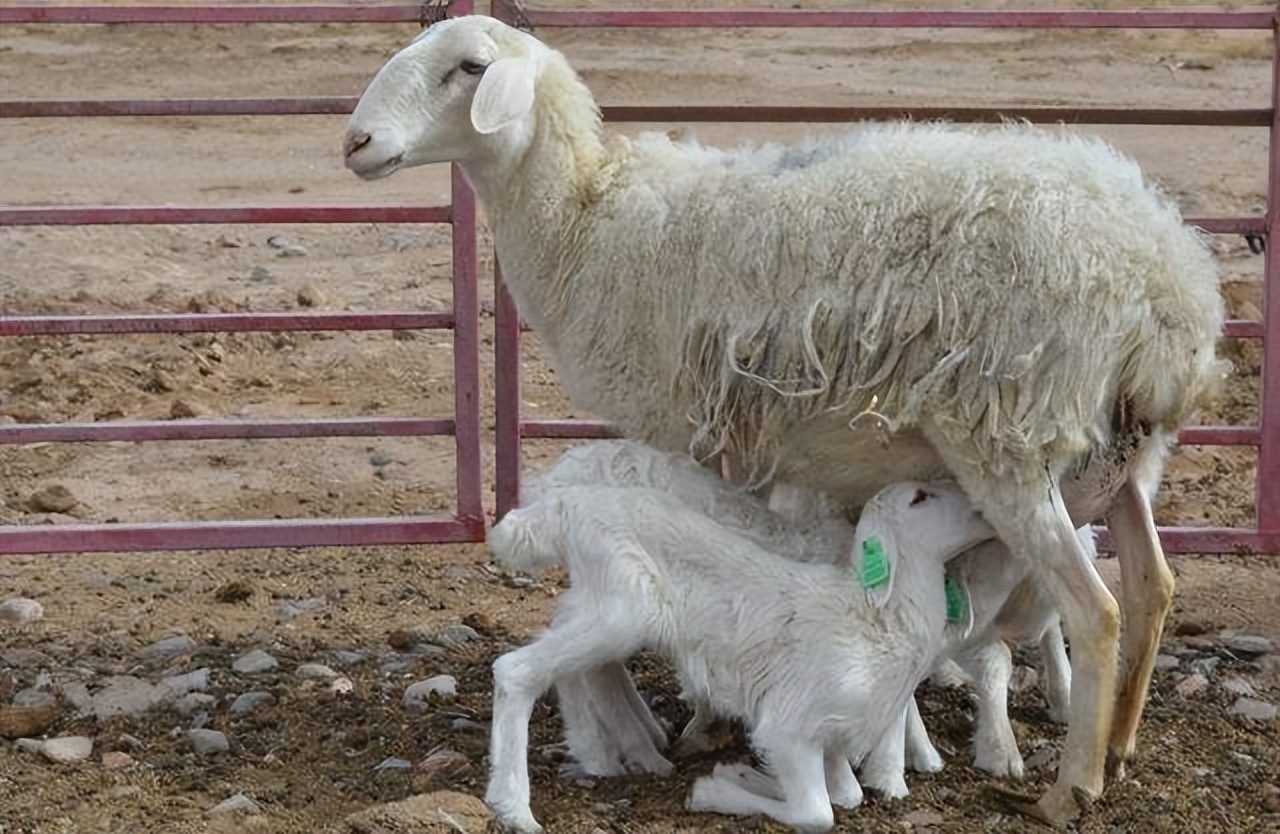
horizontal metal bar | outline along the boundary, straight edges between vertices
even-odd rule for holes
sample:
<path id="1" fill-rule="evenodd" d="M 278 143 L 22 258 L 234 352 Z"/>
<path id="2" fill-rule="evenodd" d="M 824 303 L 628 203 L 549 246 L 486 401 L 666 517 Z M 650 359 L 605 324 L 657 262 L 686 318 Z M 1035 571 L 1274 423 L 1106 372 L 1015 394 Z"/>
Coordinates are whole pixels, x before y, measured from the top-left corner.
<path id="1" fill-rule="evenodd" d="M 1261 321 L 1253 320 L 1229 320 L 1225 323 L 1223 334 L 1228 337 L 1235 338 L 1263 339 L 1265 329 Z"/>
<path id="2" fill-rule="evenodd" d="M 1275 18 L 1272 11 L 987 11 L 755 10 L 672 10 L 631 11 L 530 9 L 523 11 L 523 17 L 535 27 L 769 27 L 928 28 L 1133 28 L 1270 29 Z"/>
<path id="3" fill-rule="evenodd" d="M 40 206 L 30 207 L 0 206 L 0 226 L 53 225 L 149 225 L 206 224 L 413 223 L 451 223 L 452 209 L 446 206 L 103 206 Z"/>
<path id="4" fill-rule="evenodd" d="M 200 6 L 188 5 L 97 5 L 56 6 L 27 4 L 0 5 L 0 23 L 123 24 L 171 24 L 184 23 L 207 24 L 234 23 L 372 23 L 422 22 L 425 4 L 413 3 L 366 5 L 354 4 L 278 5 L 220 4 Z"/>
<path id="5" fill-rule="evenodd" d="M 1197 227 L 1207 233 L 1229 235 L 1262 235 L 1266 234 L 1265 217 L 1261 216 L 1252 216 L 1248 217 L 1202 218 L 1184 218 L 1184 224 Z"/>
<path id="6" fill-rule="evenodd" d="M 409 544 L 479 542 L 485 539 L 483 518 L 409 516 L 386 518 L 272 520 L 136 524 L 0 525 L 0 554 L 51 554 L 55 553 L 187 550 L 282 547 L 399 545 Z"/>
<path id="7" fill-rule="evenodd" d="M 1178 443 L 1182 445 L 1236 446 L 1259 446 L 1261 442 L 1261 428 L 1254 426 L 1196 426 L 1183 429 L 1178 433 Z"/>
<path id="8" fill-rule="evenodd" d="M 543 420 L 520 420 L 520 435 L 524 438 L 565 439 L 609 438 L 621 436 L 608 424 L 600 421 L 582 420 L 560 420 L 547 419 Z"/>
<path id="9" fill-rule="evenodd" d="M 1008 106 L 1004 107 L 855 106 L 731 106 L 663 105 L 618 106 L 606 105 L 601 108 L 607 122 L 837 123 L 904 119 L 967 122 L 992 122 L 1015 117 L 1038 123 L 1111 124 L 1207 126 L 1270 126 L 1272 109 L 1148 109 Z M 179 99 L 24 101 L 0 101 L 0 118 L 164 116 L 302 115 L 351 113 L 359 98 L 338 96 L 258 99 Z"/>
<path id="10" fill-rule="evenodd" d="M 241 99 L 180 99 L 0 101 L 0 118 L 93 117 L 151 116 L 232 116 L 255 115 L 346 115 L 353 110 L 358 98 L 353 96 Z"/>
<path id="11" fill-rule="evenodd" d="M 1151 109 L 1007 106 L 1001 107 L 856 106 L 789 106 L 785 105 L 697 106 L 654 105 L 620 106 L 603 105 L 601 111 L 605 120 L 611 122 L 802 123 L 835 123 L 908 119 L 920 121 L 941 120 L 956 122 L 994 122 L 1014 118 L 1040 123 L 1213 126 L 1270 126 L 1272 118 L 1272 109 Z"/>
<path id="12" fill-rule="evenodd" d="M 1179 527 L 1157 527 L 1164 550 L 1169 553 L 1221 555 L 1258 554 L 1280 556 L 1280 531 L 1211 527 L 1201 528 Z M 1108 529 L 1097 527 L 1099 551 L 1114 552 L 1114 547 Z"/>
<path id="13" fill-rule="evenodd" d="M 47 442 L 88 442 L 342 437 L 406 437 L 452 435 L 456 431 L 453 418 L 369 418 L 361 417 L 318 420 L 218 420 L 116 421 L 97 423 L 27 424 L 0 425 L 0 446 Z"/>
<path id="14" fill-rule="evenodd" d="M 85 334 L 326 331 L 359 330 L 449 329 L 455 324 L 453 312 L 267 312 L 261 313 L 177 314 L 165 315 L 43 316 L 0 317 L 0 337 L 19 336 Z"/>

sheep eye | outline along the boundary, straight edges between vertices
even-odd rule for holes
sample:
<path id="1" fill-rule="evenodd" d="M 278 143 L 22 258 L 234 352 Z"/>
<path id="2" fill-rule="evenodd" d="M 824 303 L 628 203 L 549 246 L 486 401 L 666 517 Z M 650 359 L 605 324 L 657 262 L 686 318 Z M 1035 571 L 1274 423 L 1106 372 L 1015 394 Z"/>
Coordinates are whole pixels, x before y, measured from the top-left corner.
<path id="1" fill-rule="evenodd" d="M 460 69 L 465 73 L 471 75 L 480 75 L 484 73 L 488 65 L 468 60 L 464 60 L 460 65 Z"/>
<path id="2" fill-rule="evenodd" d="M 933 497 L 935 497 L 925 491 L 918 489 L 911 501 L 909 506 L 915 506 Z"/>

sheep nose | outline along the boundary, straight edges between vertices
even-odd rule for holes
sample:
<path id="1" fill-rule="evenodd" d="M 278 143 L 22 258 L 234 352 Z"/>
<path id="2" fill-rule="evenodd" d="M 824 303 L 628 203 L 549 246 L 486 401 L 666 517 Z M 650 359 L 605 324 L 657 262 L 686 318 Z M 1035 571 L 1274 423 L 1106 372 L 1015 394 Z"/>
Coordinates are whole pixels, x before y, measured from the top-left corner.
<path id="1" fill-rule="evenodd" d="M 360 130 L 353 130 L 346 135 L 344 142 L 344 157 L 348 158 L 371 142 L 372 138 L 371 134 Z"/>

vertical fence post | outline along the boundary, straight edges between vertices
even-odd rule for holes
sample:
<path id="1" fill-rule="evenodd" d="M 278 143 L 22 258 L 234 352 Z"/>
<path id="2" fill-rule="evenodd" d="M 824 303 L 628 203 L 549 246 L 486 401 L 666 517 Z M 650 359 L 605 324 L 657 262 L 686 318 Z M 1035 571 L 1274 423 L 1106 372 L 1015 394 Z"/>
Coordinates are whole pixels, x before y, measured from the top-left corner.
<path id="1" fill-rule="evenodd" d="M 460 168 L 453 164 L 451 184 L 454 338 L 455 424 L 457 510 L 459 518 L 482 538 L 484 525 L 482 498 L 479 387 L 479 343 L 478 328 L 479 312 L 477 274 L 478 247 L 475 195 Z"/>
<path id="2" fill-rule="evenodd" d="M 1260 378 L 1260 438 L 1256 482 L 1256 523 L 1259 531 L 1272 539 L 1274 549 L 1280 550 L 1276 540 L 1280 538 L 1280 11 L 1273 20 L 1272 122 L 1269 138 L 1269 157 L 1262 315 L 1263 319 L 1263 353 Z"/>
<path id="3" fill-rule="evenodd" d="M 495 256 L 495 404 L 496 518 L 500 520 L 507 511 L 519 505 L 522 438 L 521 417 L 520 317 L 514 301 L 502 281 L 500 265 Z"/>

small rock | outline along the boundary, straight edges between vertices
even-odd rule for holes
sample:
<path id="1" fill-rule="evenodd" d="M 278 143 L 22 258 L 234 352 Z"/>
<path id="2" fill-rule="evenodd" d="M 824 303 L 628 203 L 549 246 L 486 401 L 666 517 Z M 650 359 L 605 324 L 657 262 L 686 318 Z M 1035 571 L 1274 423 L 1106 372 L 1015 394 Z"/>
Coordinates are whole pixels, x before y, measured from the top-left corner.
<path id="1" fill-rule="evenodd" d="M 1166 654 L 1160 654 L 1156 657 L 1154 665 L 1156 670 L 1165 671 L 1169 671 L 1180 667 L 1181 661 L 1178 657 Z"/>
<path id="2" fill-rule="evenodd" d="M 277 256 L 284 257 L 298 257 L 307 255 L 306 250 L 302 247 L 294 244 L 282 236 L 276 235 L 268 238 L 267 243 L 270 248 L 276 250 Z"/>
<path id="3" fill-rule="evenodd" d="M 141 740 L 129 734 L 121 734 L 117 740 L 117 746 L 125 750 L 132 750 L 137 751 L 143 749 L 144 745 Z"/>
<path id="4" fill-rule="evenodd" d="M 277 606 L 277 611 L 280 616 L 286 619 L 292 619 L 304 614 L 320 612 L 328 607 L 328 600 L 322 596 L 299 600 L 281 600 Z"/>
<path id="5" fill-rule="evenodd" d="M 470 719 L 461 717 L 454 719 L 451 723 L 451 727 L 454 731 L 461 732 L 475 732 L 479 733 L 488 732 L 489 728 L 480 723 Z"/>
<path id="6" fill-rule="evenodd" d="M 206 710 L 201 710 L 196 712 L 192 717 L 191 725 L 192 729 L 200 730 L 209 726 L 210 720 L 210 713 Z"/>
<path id="7" fill-rule="evenodd" d="M 1027 756 L 1024 762 L 1025 768 L 1029 770 L 1040 770 L 1047 767 L 1055 761 L 1057 753 L 1053 745 L 1049 744 L 1044 744 Z"/>
<path id="8" fill-rule="evenodd" d="M 1175 686 L 1175 690 L 1180 697 L 1187 698 L 1191 698 L 1204 692 L 1208 686 L 1208 680 L 1204 675 L 1197 673 L 1188 677 Z"/>
<path id="9" fill-rule="evenodd" d="M 72 704 L 80 714 L 85 715 L 94 713 L 94 699 L 83 682 L 76 680 L 63 680 L 58 682 L 57 688 L 64 698 Z"/>
<path id="10" fill-rule="evenodd" d="M 251 271 L 248 280 L 253 283 L 272 283 L 275 279 L 271 272 L 260 266 L 255 266 Z"/>
<path id="11" fill-rule="evenodd" d="M 527 588 L 535 584 L 535 580 L 528 576 L 517 574 L 510 574 L 503 577 L 504 584 L 515 589 Z"/>
<path id="12" fill-rule="evenodd" d="M 1236 635 L 1229 638 L 1226 642 L 1226 648 L 1244 659 L 1250 659 L 1256 656 L 1268 654 L 1275 651 L 1275 647 L 1271 640 L 1258 636 L 1248 635 Z"/>
<path id="13" fill-rule="evenodd" d="M 104 800 L 111 801 L 115 801 L 125 799 L 133 799 L 141 795 L 142 791 L 137 785 L 119 785 L 114 787 L 108 788 L 98 793 L 97 796 Z"/>
<path id="14" fill-rule="evenodd" d="M 255 649 L 237 659 L 232 665 L 232 670 L 240 674 L 255 674 L 271 670 L 278 666 L 278 660 L 264 651 Z"/>
<path id="15" fill-rule="evenodd" d="M 12 701 L 13 706 L 22 707 L 55 707 L 57 702 L 55 696 L 48 692 L 34 687 L 27 687 L 13 694 Z"/>
<path id="16" fill-rule="evenodd" d="M 374 767 L 375 771 L 402 770 L 406 770 L 412 768 L 412 763 L 407 760 L 396 757 L 388 757 Z"/>
<path id="17" fill-rule="evenodd" d="M 413 684 L 406 688 L 403 698 L 405 706 L 411 708 L 420 708 L 428 702 L 433 695 L 444 697 L 452 697 L 456 695 L 456 680 L 450 675 L 439 675 Z"/>
<path id="18" fill-rule="evenodd" d="M 215 600 L 221 603 L 233 604 L 247 602 L 253 597 L 255 590 L 253 583 L 243 578 L 225 583 L 215 590 L 214 595 Z"/>
<path id="19" fill-rule="evenodd" d="M 1202 635 L 1208 630 L 1205 624 L 1194 620 L 1189 620 L 1178 623 L 1173 629 L 1174 636 L 1181 636 L 1185 637 Z"/>
<path id="20" fill-rule="evenodd" d="M 0 706 L 0 738 L 15 739 L 40 735 L 52 725 L 58 716 L 56 703 L 42 706 L 18 706 L 10 705 Z"/>
<path id="21" fill-rule="evenodd" d="M 429 794 L 418 794 L 403 800 L 373 806 L 346 817 L 345 822 L 347 834 L 459 834 L 464 831 L 473 834 L 489 831 L 493 822 L 492 813 L 478 797 L 454 791 L 437 791 Z"/>
<path id="22" fill-rule="evenodd" d="M 211 694 L 199 692 L 193 692 L 182 696 L 175 704 L 176 711 L 182 716 L 190 716 L 215 704 L 216 698 Z"/>
<path id="23" fill-rule="evenodd" d="M 1200 767 L 1194 767 L 1190 769 L 1194 775 L 1200 778 L 1203 778 L 1211 775 L 1215 772 L 1212 768 Z"/>
<path id="24" fill-rule="evenodd" d="M 482 640 L 481 635 L 472 627 L 462 624 L 455 624 L 447 627 L 431 638 L 431 642 L 444 647 L 452 647 L 466 643 Z"/>
<path id="25" fill-rule="evenodd" d="M 1192 671 L 1208 677 L 1213 675 L 1217 667 L 1221 663 L 1221 658 L 1217 656 L 1210 656 L 1208 657 L 1201 657 L 1192 661 L 1190 665 Z"/>
<path id="26" fill-rule="evenodd" d="M 317 679 L 332 680 L 339 677 L 338 673 L 326 665 L 315 663 L 301 664 L 296 671 L 298 677 L 306 679 Z"/>
<path id="27" fill-rule="evenodd" d="M 1274 654 L 1268 654 L 1255 659 L 1252 664 L 1255 669 L 1266 679 L 1271 681 L 1275 681 L 1280 678 L 1280 655 Z"/>
<path id="28" fill-rule="evenodd" d="M 102 754 L 101 761 L 104 768 L 110 770 L 116 770 L 125 768 L 131 765 L 134 760 L 129 754 L 121 751 L 109 751 Z"/>
<path id="29" fill-rule="evenodd" d="M 66 763 L 86 760 L 92 753 L 93 742 L 91 738 L 83 736 L 72 736 L 40 740 L 23 738 L 17 741 L 17 746 L 21 749 L 39 753 L 51 761 L 61 763 Z"/>
<path id="30" fill-rule="evenodd" d="M 464 616 L 462 623 L 481 634 L 491 634 L 498 630 L 498 623 L 496 619 L 486 612 L 480 611 L 475 611 Z"/>
<path id="31" fill-rule="evenodd" d="M 38 650 L 26 648 L 13 648 L 0 651 L 0 664 L 15 668 L 25 668 L 50 664 L 50 658 Z"/>
<path id="32" fill-rule="evenodd" d="M 941 825 L 946 821 L 943 815 L 931 809 L 919 809 L 907 813 L 903 815 L 903 820 L 910 823 L 912 827 L 919 828 L 932 828 Z"/>
<path id="33" fill-rule="evenodd" d="M 384 451 L 375 449 L 369 456 L 369 464 L 375 468 L 380 468 L 385 467 L 394 462 L 394 459 Z"/>
<path id="34" fill-rule="evenodd" d="M 233 714 L 241 715 L 249 713 L 261 706 L 271 702 L 274 698 L 270 692 L 262 691 L 250 691 L 240 695 L 231 703 L 230 710 Z"/>
<path id="35" fill-rule="evenodd" d="M 169 417 L 174 420 L 195 418 L 199 416 L 199 411 L 183 399 L 175 399 L 170 406 Z"/>
<path id="36" fill-rule="evenodd" d="M 43 618 L 44 614 L 43 606 L 37 600 L 21 597 L 13 597 L 5 600 L 0 605 L 0 622 L 15 624 L 22 624 Z"/>
<path id="37" fill-rule="evenodd" d="M 1010 676 L 1009 689 L 1015 693 L 1024 693 L 1036 687 L 1038 680 L 1038 675 L 1035 669 L 1027 666 L 1018 665 L 1013 668 Z"/>
<path id="38" fill-rule="evenodd" d="M 324 306 L 325 302 L 325 296 L 316 288 L 312 285 L 308 284 L 298 288 L 295 298 L 296 302 L 299 307 L 311 308 Z"/>
<path id="39" fill-rule="evenodd" d="M 149 661 L 170 660 L 191 654 L 198 646 L 195 640 L 186 635 L 176 635 L 155 642 L 139 650 L 137 654 L 141 659 Z"/>
<path id="40" fill-rule="evenodd" d="M 110 678 L 100 690 L 94 694 L 92 711 L 100 721 L 117 716 L 132 717 L 142 716 L 150 710 L 172 699 L 175 695 L 166 689 L 134 676 L 122 675 Z"/>
<path id="41" fill-rule="evenodd" d="M 1280 813 L 1280 786 L 1272 784 L 1266 784 L 1263 789 L 1263 804 L 1269 813 Z"/>
<path id="42" fill-rule="evenodd" d="M 1222 688 L 1227 692 L 1234 695 L 1252 697 L 1257 694 L 1255 688 L 1247 681 L 1242 678 L 1236 677 L 1224 679 L 1221 683 Z"/>
<path id="43" fill-rule="evenodd" d="M 261 807 L 253 800 L 241 793 L 237 793 L 207 811 L 206 815 L 211 817 L 221 814 L 236 812 L 254 815 L 262 813 Z"/>
<path id="44" fill-rule="evenodd" d="M 193 729 L 186 732 L 195 752 L 199 755 L 210 755 L 229 751 L 230 743 L 226 735 L 218 731 L 206 729 Z"/>
<path id="45" fill-rule="evenodd" d="M 330 692 L 336 695 L 346 695 L 354 692 L 354 684 L 349 678 L 342 676 L 333 680 L 330 686 Z"/>
<path id="46" fill-rule="evenodd" d="M 209 669 L 203 667 L 187 673 L 165 677 L 159 682 L 159 686 L 171 692 L 174 697 L 179 697 L 188 693 L 204 691 L 208 686 Z"/>
<path id="47" fill-rule="evenodd" d="M 51 484 L 33 492 L 27 499 L 27 507 L 34 512 L 67 513 L 76 507 L 79 502 L 71 492 L 64 486 L 60 484 Z"/>
<path id="48" fill-rule="evenodd" d="M 364 662 L 367 658 L 362 652 L 342 650 L 338 650 L 333 653 L 335 662 L 345 667 L 354 666 Z"/>
<path id="49" fill-rule="evenodd" d="M 428 753 L 426 757 L 416 765 L 416 771 L 419 778 L 415 783 L 416 786 L 425 787 L 427 783 L 435 779 L 456 777 L 470 770 L 470 761 L 463 753 L 447 748 L 436 748 Z"/>
<path id="50" fill-rule="evenodd" d="M 397 651 L 402 652 L 407 651 L 413 647 L 416 639 L 414 634 L 410 631 L 402 629 L 397 629 L 388 633 L 386 640 L 388 645 Z"/>
<path id="51" fill-rule="evenodd" d="M 1279 711 L 1276 705 L 1246 697 L 1240 697 L 1232 706 L 1229 711 L 1232 715 L 1239 715 L 1249 720 L 1263 722 L 1275 720 Z"/>

